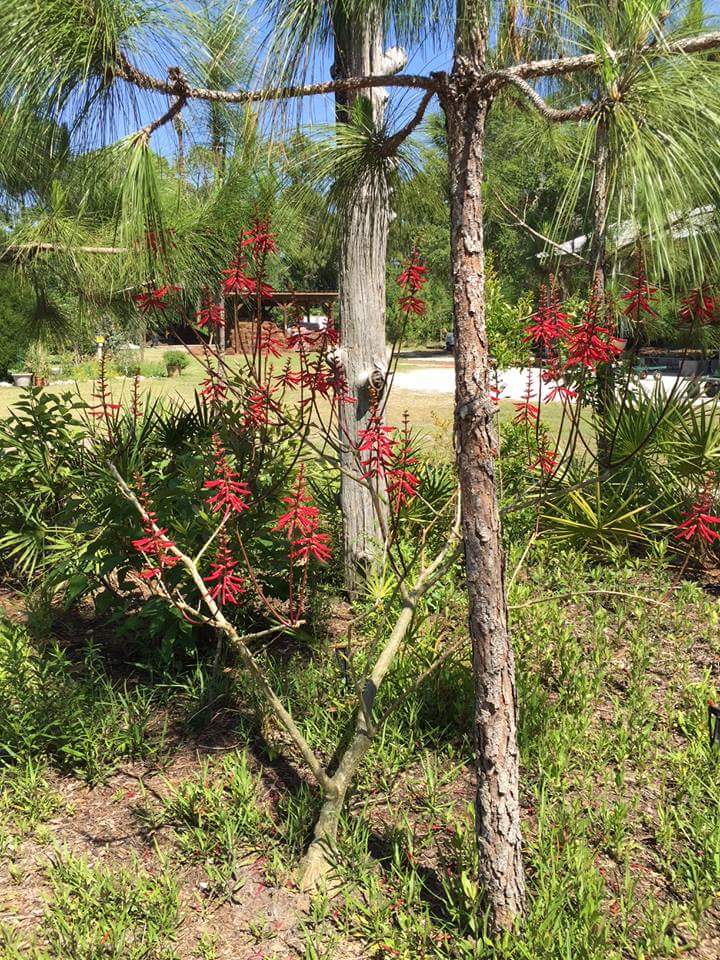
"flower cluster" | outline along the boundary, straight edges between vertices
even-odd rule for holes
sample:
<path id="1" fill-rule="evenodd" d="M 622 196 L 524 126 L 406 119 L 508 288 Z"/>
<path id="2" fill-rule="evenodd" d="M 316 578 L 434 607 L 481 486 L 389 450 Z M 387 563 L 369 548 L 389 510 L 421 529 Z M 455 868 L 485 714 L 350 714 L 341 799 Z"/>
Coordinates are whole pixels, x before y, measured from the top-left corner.
<path id="1" fill-rule="evenodd" d="M 427 269 L 421 262 L 417 248 L 414 248 L 409 259 L 403 265 L 403 269 L 396 279 L 403 293 L 398 302 L 399 307 L 404 313 L 422 316 L 426 313 L 426 305 L 423 299 L 418 295 L 427 281 Z"/>
<path id="2" fill-rule="evenodd" d="M 140 488 L 140 501 L 144 510 L 143 527 L 144 536 L 132 541 L 133 548 L 142 555 L 147 565 L 140 575 L 143 579 L 149 580 L 160 576 L 163 570 L 174 567 L 180 559 L 172 552 L 175 548 L 175 543 L 167 537 L 167 529 L 159 526 L 157 516 L 153 510 L 148 497 L 140 481 L 137 482 Z"/>
<path id="3" fill-rule="evenodd" d="M 705 284 L 701 287 L 693 290 L 682 300 L 680 312 L 680 323 L 685 326 L 705 326 L 715 323 L 718 317 L 718 306 L 713 296 Z"/>
<path id="4" fill-rule="evenodd" d="M 242 575 L 235 572 L 239 561 L 234 559 L 229 549 L 227 538 L 221 535 L 219 545 L 214 559 L 211 563 L 209 573 L 204 577 L 205 583 L 210 587 L 209 594 L 220 607 L 228 604 L 237 605 L 239 596 L 245 592 L 245 581 Z"/>
<path id="5" fill-rule="evenodd" d="M 720 538 L 720 531 L 715 529 L 720 523 L 720 517 L 712 513 L 713 503 L 712 485 L 716 476 L 711 472 L 708 476 L 704 487 L 700 492 L 696 500 L 683 515 L 683 519 L 677 526 L 675 530 L 675 538 L 697 546 L 709 545 Z"/>
<path id="6" fill-rule="evenodd" d="M 558 297 L 553 277 L 551 275 L 549 286 L 542 285 L 540 289 L 540 301 L 538 309 L 531 318 L 531 322 L 525 329 L 524 340 L 552 352 L 559 342 L 565 340 L 571 331 L 570 316 L 562 310 L 562 306 Z"/>
<path id="7" fill-rule="evenodd" d="M 383 423 L 377 411 L 371 415 L 367 428 L 358 431 L 357 452 L 364 480 L 382 479 L 387 487 L 389 501 L 396 512 L 416 496 L 420 481 L 411 468 L 417 464 L 417 459 L 414 454 L 412 439 L 407 412 L 403 417 L 403 426 L 399 440 L 395 437 L 396 429 Z"/>
<path id="8" fill-rule="evenodd" d="M 312 499 L 307 495 L 304 468 L 301 464 L 292 493 L 281 500 L 289 509 L 278 518 L 273 528 L 273 532 L 282 532 L 286 535 L 291 547 L 290 559 L 294 561 L 307 562 L 311 557 L 322 563 L 327 562 L 331 556 L 329 535 L 319 531 L 320 516 L 318 508 L 312 504 Z"/>
<path id="9" fill-rule="evenodd" d="M 654 307 L 658 288 L 651 286 L 648 282 L 641 259 L 639 259 L 630 288 L 623 294 L 621 299 L 625 302 L 624 315 L 638 325 L 644 317 L 657 318 L 658 315 Z"/>
<path id="10" fill-rule="evenodd" d="M 97 401 L 89 407 L 89 415 L 97 420 L 103 419 L 107 422 L 109 439 L 114 419 L 121 409 L 121 404 L 113 402 L 112 392 L 108 381 L 106 355 L 104 349 L 100 357 L 98 378 L 95 383 L 92 398 Z"/>
<path id="11" fill-rule="evenodd" d="M 203 485 L 204 489 L 214 492 L 213 496 L 207 498 L 206 502 L 211 511 L 218 513 L 222 512 L 225 517 L 232 513 L 239 514 L 249 509 L 248 501 L 251 494 L 249 487 L 239 479 L 239 474 L 231 469 L 228 463 L 226 453 L 217 433 L 213 438 L 215 470 L 215 479 L 207 480 Z"/>
<path id="12" fill-rule="evenodd" d="M 418 476 L 411 469 L 417 466 L 418 461 L 414 453 L 408 413 L 406 411 L 403 415 L 403 424 L 400 435 L 395 461 L 387 472 L 387 486 L 389 502 L 396 513 L 416 496 L 420 483 Z"/>
<path id="13" fill-rule="evenodd" d="M 516 413 L 513 419 L 515 424 L 535 425 L 539 419 L 540 413 L 539 406 L 534 401 L 536 393 L 533 383 L 532 372 L 532 368 L 528 367 L 525 391 L 521 400 L 514 402 Z"/>
<path id="14" fill-rule="evenodd" d="M 586 306 L 581 322 L 572 328 L 566 339 L 567 354 L 566 361 L 566 368 L 583 368 L 594 372 L 598 366 L 608 364 L 617 358 L 622 351 L 614 336 L 613 330 L 600 320 L 601 300 L 594 290 Z"/>
<path id="15" fill-rule="evenodd" d="M 225 325 L 224 311 L 221 305 L 215 302 L 208 290 L 204 290 L 201 309 L 195 313 L 195 317 L 199 327 L 204 328 L 217 329 Z"/>
<path id="16" fill-rule="evenodd" d="M 164 313 L 168 305 L 168 297 L 172 292 L 176 292 L 180 289 L 178 286 L 165 285 L 155 288 L 152 287 L 144 292 L 136 294 L 133 298 L 137 304 L 140 314 L 144 317 L 151 313 Z"/>

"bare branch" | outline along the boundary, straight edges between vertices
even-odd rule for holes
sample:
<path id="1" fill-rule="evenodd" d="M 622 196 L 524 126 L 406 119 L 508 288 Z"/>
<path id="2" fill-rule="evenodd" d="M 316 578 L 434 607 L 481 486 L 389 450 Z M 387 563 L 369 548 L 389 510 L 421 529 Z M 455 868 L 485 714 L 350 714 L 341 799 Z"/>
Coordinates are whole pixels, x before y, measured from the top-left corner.
<path id="1" fill-rule="evenodd" d="M 564 255 L 568 255 L 568 251 L 559 244 L 532 227 L 525 221 L 510 207 L 504 202 L 497 191 L 493 190 L 493 194 L 495 198 L 505 211 L 521 226 L 534 236 L 551 246 Z M 570 255 L 583 264 L 587 262 L 585 258 L 582 257 L 574 251 L 570 251 Z"/>
<path id="2" fill-rule="evenodd" d="M 58 252 L 74 254 L 105 255 L 115 255 L 127 253 L 127 248 L 119 247 L 93 246 L 70 246 L 47 242 L 27 243 L 21 244 L 8 244 L 0 253 L 0 262 L 10 262 L 26 255 L 35 255 L 45 252 Z"/>
<path id="3" fill-rule="evenodd" d="M 434 78 L 417 75 L 399 74 L 395 75 L 376 75 L 338 79 L 314 84 L 294 86 L 283 86 L 252 91 L 247 90 L 235 91 L 212 89 L 188 86 L 182 91 L 189 100 L 200 100 L 233 104 L 254 103 L 296 98 L 385 86 L 405 87 L 437 92 L 440 83 Z M 115 67 L 115 76 L 128 82 L 141 89 L 178 96 L 177 80 L 162 80 L 137 69 L 122 53 Z"/>
<path id="4" fill-rule="evenodd" d="M 550 106 L 533 87 L 519 76 L 508 74 L 506 80 L 520 90 L 527 99 L 544 119 L 555 122 L 581 121 L 589 118 L 599 112 L 603 106 L 602 101 L 583 104 L 567 109 L 557 109 Z"/>
<path id="5" fill-rule="evenodd" d="M 563 76 L 592 69 L 600 64 L 601 60 L 596 54 L 586 54 L 580 56 L 531 61 L 495 72 L 487 77 L 511 81 L 511 77 L 532 78 L 551 76 Z M 720 48 L 720 30 L 669 43 L 649 43 L 637 49 L 628 48 L 609 53 L 613 59 L 622 60 L 635 56 L 669 57 L 703 52 Z"/>
<path id="6" fill-rule="evenodd" d="M 404 141 L 422 121 L 426 110 L 430 102 L 435 94 L 435 90 L 427 90 L 422 99 L 415 114 L 410 121 L 399 130 L 388 138 L 382 146 L 380 153 L 383 156 L 389 156 L 393 155 Z"/>

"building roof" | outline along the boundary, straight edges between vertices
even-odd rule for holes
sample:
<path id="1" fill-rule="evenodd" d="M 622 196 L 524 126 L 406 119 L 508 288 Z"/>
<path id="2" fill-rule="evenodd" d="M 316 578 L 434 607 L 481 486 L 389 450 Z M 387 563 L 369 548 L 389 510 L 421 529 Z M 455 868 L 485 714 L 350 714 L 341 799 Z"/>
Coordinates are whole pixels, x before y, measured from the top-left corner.
<path id="1" fill-rule="evenodd" d="M 703 232 L 712 224 L 716 215 L 715 208 L 710 204 L 685 212 L 672 212 L 668 218 L 668 228 L 673 239 L 685 239 Z M 643 232 L 639 226 L 631 221 L 624 221 L 611 227 L 608 232 L 611 246 L 618 252 L 633 246 L 641 236 Z M 581 235 L 575 238 L 553 246 L 552 250 L 544 250 L 535 255 L 542 261 L 558 256 L 562 259 L 566 257 L 580 258 L 591 240 L 591 235 Z"/>

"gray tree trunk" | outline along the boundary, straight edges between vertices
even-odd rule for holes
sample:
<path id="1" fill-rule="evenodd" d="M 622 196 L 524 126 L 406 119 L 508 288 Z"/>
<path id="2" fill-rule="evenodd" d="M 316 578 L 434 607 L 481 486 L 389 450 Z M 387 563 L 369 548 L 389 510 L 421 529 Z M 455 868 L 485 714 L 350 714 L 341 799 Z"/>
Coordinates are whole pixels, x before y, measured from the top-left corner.
<path id="1" fill-rule="evenodd" d="M 498 454 L 494 408 L 488 393 L 489 355 L 485 313 L 485 272 L 482 189 L 484 165 L 485 128 L 490 98 L 474 102 L 467 95 L 468 77 L 484 71 L 488 29 L 483 6 L 475 0 L 459 5 L 454 69 L 442 101 L 447 120 L 451 201 L 451 231 L 456 371 L 455 438 L 459 476 L 475 694 L 475 730 L 477 765 L 476 832 L 479 856 L 479 876 L 492 930 L 508 930 L 525 909 L 525 887 L 521 844 L 516 690 L 514 656 L 509 634 L 504 579 L 504 557 L 497 492 L 495 461 Z"/>
<path id="2" fill-rule="evenodd" d="M 388 232 L 391 218 L 388 185 L 369 175 L 358 182 L 350 202 L 342 213 L 339 267 L 339 302 L 341 351 L 350 391 L 356 402 L 340 406 L 341 465 L 342 469 L 340 498 L 343 521 L 344 566 L 346 587 L 353 593 L 359 587 L 365 570 L 382 548 L 382 528 L 370 492 L 351 477 L 359 474 L 355 451 L 359 431 L 368 427 L 373 400 L 372 379 L 381 383 L 386 372 L 387 356 L 385 329 L 385 278 Z M 361 21 L 346 21 L 338 13 L 335 23 L 335 50 L 334 77 L 394 73 L 405 64 L 398 51 L 383 52 L 383 32 L 380 17 L 365 16 Z M 388 93 L 381 87 L 368 91 L 336 94 L 337 122 L 346 122 L 357 96 L 366 96 L 371 103 L 375 127 L 379 127 L 383 120 Z"/>

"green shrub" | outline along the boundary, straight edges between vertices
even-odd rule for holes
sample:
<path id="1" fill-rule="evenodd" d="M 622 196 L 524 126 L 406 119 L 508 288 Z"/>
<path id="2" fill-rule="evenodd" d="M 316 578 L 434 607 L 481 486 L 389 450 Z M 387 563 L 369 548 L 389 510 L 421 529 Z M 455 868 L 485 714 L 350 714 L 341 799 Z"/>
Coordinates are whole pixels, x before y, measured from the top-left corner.
<path id="1" fill-rule="evenodd" d="M 83 669 L 78 669 L 54 641 L 37 650 L 23 626 L 0 622 L 0 697 L 4 705 L 0 715 L 0 762 L 23 762 L 33 758 L 49 758 L 61 769 L 76 772 L 91 782 L 96 782 L 111 772 L 122 758 L 147 756 L 153 751 L 148 731 L 154 694 L 143 688 L 127 689 L 114 684 L 101 669 L 91 648 L 87 653 Z"/>
<path id="2" fill-rule="evenodd" d="M 22 366 L 26 349 L 32 338 L 34 301 L 32 290 L 18 278 L 15 274 L 5 267 L 0 267 L 0 378 L 6 378 L 12 369 L 16 371 Z"/>
<path id="3" fill-rule="evenodd" d="M 116 371 L 126 377 L 134 376 L 139 371 L 141 364 L 139 349 L 125 348 L 117 349 L 112 356 L 112 364 Z"/>
<path id="4" fill-rule="evenodd" d="M 168 375 L 174 370 L 182 371 L 189 366 L 189 359 L 187 355 L 184 351 L 175 350 L 165 352 L 163 359 Z"/>

